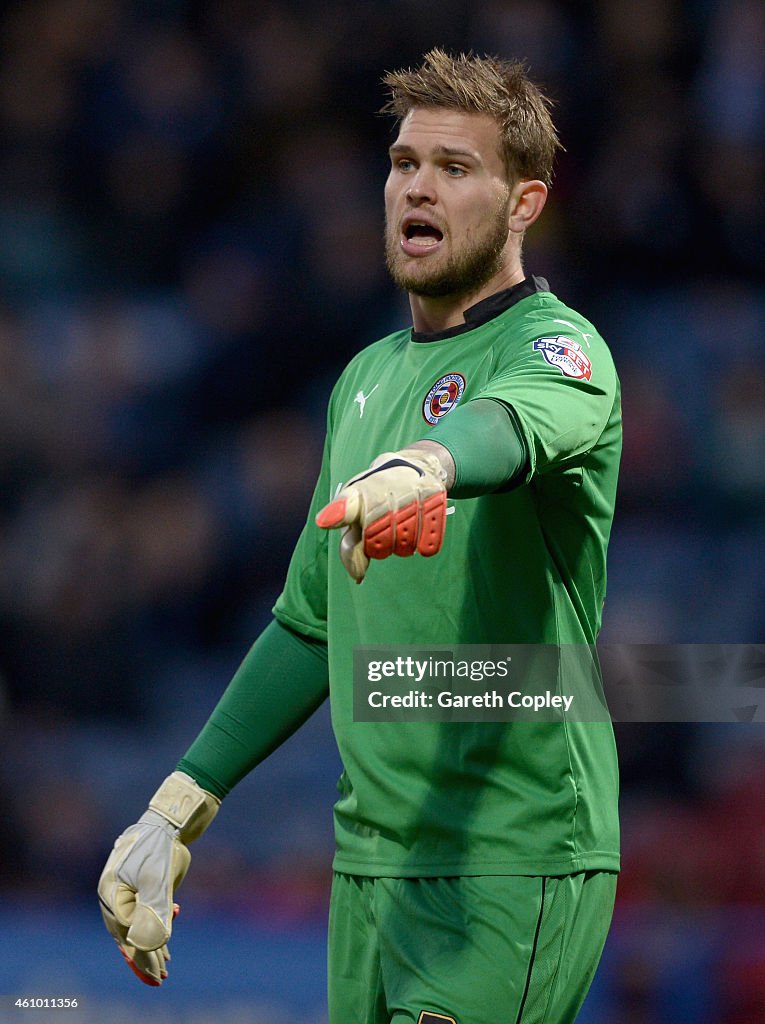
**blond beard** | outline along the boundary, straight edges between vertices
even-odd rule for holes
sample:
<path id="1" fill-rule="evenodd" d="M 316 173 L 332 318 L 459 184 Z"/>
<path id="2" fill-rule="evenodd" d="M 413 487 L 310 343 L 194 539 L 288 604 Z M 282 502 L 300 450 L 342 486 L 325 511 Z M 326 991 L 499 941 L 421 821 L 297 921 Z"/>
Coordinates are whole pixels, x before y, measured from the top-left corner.
<path id="1" fill-rule="evenodd" d="M 400 245 L 400 236 L 391 230 L 390 224 L 386 221 L 385 243 L 387 268 L 395 283 L 405 291 L 415 295 L 434 298 L 452 295 L 469 295 L 481 290 L 503 267 L 505 256 L 505 246 L 507 242 L 507 219 L 504 214 L 509 203 L 505 200 L 497 214 L 495 230 L 472 245 L 450 255 L 444 266 L 434 269 L 427 268 L 427 257 L 413 260 L 415 266 L 409 270 L 405 264 Z"/>

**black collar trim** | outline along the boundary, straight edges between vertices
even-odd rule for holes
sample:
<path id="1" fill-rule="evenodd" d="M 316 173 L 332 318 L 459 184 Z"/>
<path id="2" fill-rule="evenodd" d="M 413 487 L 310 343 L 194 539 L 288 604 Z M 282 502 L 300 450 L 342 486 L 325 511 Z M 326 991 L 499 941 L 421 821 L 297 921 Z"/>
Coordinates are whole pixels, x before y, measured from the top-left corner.
<path id="1" fill-rule="evenodd" d="M 464 311 L 465 323 L 437 332 L 419 332 L 412 330 L 410 339 L 416 343 L 426 343 L 451 338 L 481 326 L 493 319 L 523 299 L 541 291 L 549 291 L 549 284 L 543 277 L 531 276 L 514 286 L 489 296 Z"/>

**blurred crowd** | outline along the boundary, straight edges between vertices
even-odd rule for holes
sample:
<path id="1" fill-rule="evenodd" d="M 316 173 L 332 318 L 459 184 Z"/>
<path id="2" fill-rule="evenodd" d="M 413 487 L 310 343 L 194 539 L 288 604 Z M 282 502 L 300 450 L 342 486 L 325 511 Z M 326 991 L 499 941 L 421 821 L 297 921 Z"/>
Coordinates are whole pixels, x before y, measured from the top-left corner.
<path id="1" fill-rule="evenodd" d="M 527 239 L 526 267 L 595 322 L 614 350 L 624 393 L 625 449 L 603 637 L 612 642 L 757 643 L 765 620 L 765 190 L 765 7 L 760 0 L 584 0 L 323 1 L 26 0 L 2 5 L 0 38 L 0 727 L 5 755 L 0 773 L 0 888 L 43 894 L 52 885 L 74 897 L 89 891 L 113 831 L 126 823 L 125 807 L 113 804 L 126 776 L 137 791 L 134 811 L 183 750 L 269 614 L 305 514 L 318 463 L 327 393 L 344 362 L 362 346 L 407 322 L 406 303 L 388 281 L 382 258 L 382 193 L 392 124 L 380 116 L 383 71 L 416 62 L 432 44 L 527 59 L 533 77 L 554 97 L 564 151 L 545 216 Z M 627 863 L 641 866 L 625 881 L 625 898 L 660 902 L 765 900 L 765 839 L 762 788 L 751 788 L 751 774 L 765 750 L 757 728 L 622 726 Z M 248 858 L 271 887 L 252 896 L 288 914 L 322 905 L 331 842 L 327 822 L 336 759 L 322 716 L 263 777 L 296 824 L 290 844 L 230 823 L 208 864 L 204 891 L 225 894 L 227 858 Z M 240 800 L 255 820 L 269 802 L 249 781 Z M 684 842 L 700 853 L 687 873 L 672 852 Z M 280 867 L 290 855 L 304 888 L 282 884 Z M 756 884 L 730 888 L 736 870 Z"/>

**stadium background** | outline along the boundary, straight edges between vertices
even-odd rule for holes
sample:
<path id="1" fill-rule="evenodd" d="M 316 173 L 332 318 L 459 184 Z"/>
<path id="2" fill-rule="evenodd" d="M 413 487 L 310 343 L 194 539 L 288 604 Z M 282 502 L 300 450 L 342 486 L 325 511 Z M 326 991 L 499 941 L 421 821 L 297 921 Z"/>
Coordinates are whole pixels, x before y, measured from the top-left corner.
<path id="1" fill-rule="evenodd" d="M 191 739 L 269 613 L 307 505 L 321 442 L 324 401 L 338 369 L 359 347 L 407 321 L 406 305 L 389 284 L 381 259 L 381 196 L 390 124 L 377 116 L 382 71 L 413 62 L 433 44 L 527 58 L 533 75 L 555 96 L 564 153 L 546 215 L 527 240 L 527 267 L 594 320 L 613 347 L 624 390 L 625 450 L 603 637 L 613 642 L 761 642 L 765 605 L 765 288 L 765 61 L 765 6 L 758 0 L 590 0 L 325 2 L 29 0 L 2 6 L 0 28 L 0 526 L 0 861 L 3 1021 L 54 1018 L 13 1008 L 8 996 L 76 996 L 83 1009 L 59 1012 L 72 1021 L 276 1024 L 323 1019 L 323 944 L 336 761 L 325 709 L 228 799 L 213 831 L 196 847 L 168 983 L 159 991 L 144 989 L 124 969 L 99 921 L 94 884 L 115 834 L 140 814 L 150 793 Z M 755 1024 L 765 1002 L 765 730 L 757 725 L 620 726 L 625 863 L 614 927 L 582 1024 Z"/>

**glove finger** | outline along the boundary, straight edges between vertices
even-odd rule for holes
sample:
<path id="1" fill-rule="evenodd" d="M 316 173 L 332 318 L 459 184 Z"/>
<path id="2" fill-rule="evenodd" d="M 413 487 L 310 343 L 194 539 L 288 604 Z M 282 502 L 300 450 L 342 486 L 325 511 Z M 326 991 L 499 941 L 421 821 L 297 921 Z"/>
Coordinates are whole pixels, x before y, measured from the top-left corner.
<path id="1" fill-rule="evenodd" d="M 419 507 L 416 501 L 399 510 L 395 516 L 395 529 L 393 553 L 401 557 L 407 557 L 414 554 L 417 546 L 419 519 Z"/>
<path id="2" fill-rule="evenodd" d="M 128 943 L 118 946 L 119 950 L 129 967 L 143 983 L 157 988 L 168 975 L 166 963 L 170 958 L 166 946 L 154 951 L 140 951 Z"/>
<path id="3" fill-rule="evenodd" d="M 420 517 L 420 532 L 417 544 L 417 549 L 421 555 L 427 557 L 437 554 L 442 547 L 446 523 L 446 514 L 447 500 L 446 493 L 442 491 L 428 498 L 423 502 Z"/>
<path id="4" fill-rule="evenodd" d="M 346 528 L 341 537 L 339 554 L 342 564 L 351 577 L 355 582 L 360 584 L 363 580 L 369 565 L 369 560 L 364 551 L 364 546 L 361 528 L 357 522 Z"/>
<path id="5" fill-rule="evenodd" d="M 125 940 L 117 943 L 120 952 L 130 968 L 143 983 L 156 987 L 168 976 L 167 964 L 171 959 L 169 949 L 166 944 L 156 950 L 148 951 L 141 951 Z M 174 902 L 172 914 L 173 921 L 180 912 L 180 906 Z"/>
<path id="6" fill-rule="evenodd" d="M 152 907 L 139 903 L 136 907 L 131 926 L 127 933 L 127 941 L 139 950 L 146 952 L 157 950 L 169 940 L 171 933 L 171 925 L 163 920 Z"/>
<path id="7" fill-rule="evenodd" d="M 357 489 L 347 488 L 335 499 L 319 511 L 316 517 L 316 522 L 319 527 L 325 529 L 331 529 L 351 524 L 359 519 L 362 509 L 362 499 Z"/>
<path id="8" fill-rule="evenodd" d="M 384 515 L 369 525 L 364 532 L 364 552 L 369 558 L 382 559 L 394 554 L 400 557 L 412 556 L 418 549 L 423 553 L 422 548 L 418 548 L 418 534 L 420 530 L 420 509 L 418 501 L 414 500 L 394 513 Z M 428 554 L 435 554 L 440 547 L 434 547 L 435 539 L 432 535 L 432 530 L 438 526 L 436 520 L 430 525 L 435 513 L 431 510 L 425 511 L 428 502 L 423 504 L 422 521 L 428 532 L 429 542 L 422 544 Z"/>
<path id="9" fill-rule="evenodd" d="M 387 512 L 369 524 L 363 531 L 363 550 L 367 558 L 384 559 L 393 554 L 395 529 L 395 513 Z"/>

